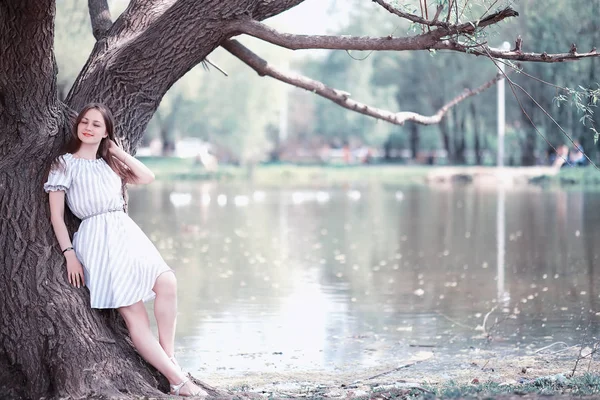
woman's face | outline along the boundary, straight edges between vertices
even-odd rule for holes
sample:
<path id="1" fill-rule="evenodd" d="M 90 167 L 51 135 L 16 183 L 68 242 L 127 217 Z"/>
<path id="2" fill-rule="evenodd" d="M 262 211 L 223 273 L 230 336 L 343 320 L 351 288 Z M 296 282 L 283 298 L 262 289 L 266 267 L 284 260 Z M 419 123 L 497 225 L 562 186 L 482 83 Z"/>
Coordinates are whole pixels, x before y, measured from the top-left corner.
<path id="1" fill-rule="evenodd" d="M 103 116 L 97 109 L 89 109 L 84 115 L 77 127 L 77 134 L 82 143 L 91 145 L 100 143 L 102 139 L 108 136 Z"/>

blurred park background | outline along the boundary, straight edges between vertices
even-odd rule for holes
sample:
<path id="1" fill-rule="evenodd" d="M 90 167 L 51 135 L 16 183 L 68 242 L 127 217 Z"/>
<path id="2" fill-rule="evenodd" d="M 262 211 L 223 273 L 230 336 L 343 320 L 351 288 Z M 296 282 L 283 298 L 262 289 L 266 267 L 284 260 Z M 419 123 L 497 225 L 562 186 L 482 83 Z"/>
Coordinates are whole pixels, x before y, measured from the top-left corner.
<path id="1" fill-rule="evenodd" d="M 566 346 L 579 344 L 597 334 L 598 299 L 596 269 L 600 236 L 597 192 L 593 186 L 548 187 L 541 185 L 468 185 L 469 177 L 439 184 L 427 178 L 434 171 L 467 166 L 496 166 L 498 149 L 497 86 L 456 105 L 438 125 L 393 125 L 351 112 L 313 94 L 259 75 L 220 48 L 209 56 L 228 76 L 211 66 L 194 68 L 165 95 L 136 154 L 157 173 L 158 181 L 147 187 L 131 188 L 130 214 L 152 238 L 179 276 L 181 319 L 177 341 L 179 358 L 186 369 L 216 376 L 251 371 L 322 370 L 335 371 L 392 366 L 425 346 L 441 356 L 488 357 L 475 352 L 479 348 L 532 352 L 558 340 Z M 466 88 L 474 88 L 493 78 L 498 69 L 489 59 L 456 53 L 402 52 L 289 51 L 244 36 L 240 40 L 274 65 L 298 72 L 350 93 L 354 99 L 383 109 L 431 115 Z M 585 88 L 597 89 L 598 59 L 556 64 L 523 63 L 523 73 L 512 73 L 510 78 L 535 98 L 541 108 L 521 92 L 517 93 L 526 114 L 506 84 L 505 149 L 502 163 L 517 174 L 531 167 L 551 168 L 556 159 L 553 148 L 568 147 L 561 183 L 598 182 L 593 164 L 600 158 L 591 123 L 598 122 L 594 98 L 582 96 Z M 573 42 L 585 52 L 600 42 L 599 1 L 521 0 L 512 4 L 521 15 L 491 29 L 487 42 L 496 48 L 520 35 L 526 51 L 566 53 Z M 367 0 L 309 0 L 266 23 L 283 31 L 308 34 L 403 35 L 412 27 Z M 61 93 L 65 96 L 94 44 L 84 1 L 58 0 L 56 43 Z M 572 142 L 543 110 L 547 111 L 590 157 L 583 162 Z M 115 16 L 128 2 L 114 0 L 109 4 Z M 548 169 L 541 169 L 534 183 L 544 183 Z M 473 14 L 491 2 L 475 2 Z M 573 89 L 567 94 L 556 86 Z"/>
<path id="2" fill-rule="evenodd" d="M 439 125 L 424 126 L 409 122 L 402 126 L 395 126 L 342 108 L 328 100 L 275 80 L 262 78 L 224 50 L 218 48 L 209 58 L 230 76 L 210 67 L 196 66 L 168 92 L 148 128 L 137 156 L 152 157 L 167 156 L 200 160 L 209 170 L 223 165 L 250 166 L 268 163 L 288 163 L 304 165 L 348 165 L 386 163 L 409 165 L 495 165 L 497 161 L 497 90 L 495 86 L 451 109 Z M 430 116 L 466 88 L 473 89 L 493 78 L 498 69 L 489 59 L 441 52 L 351 52 L 318 50 L 294 52 L 243 36 L 242 41 L 262 57 L 276 66 L 303 74 L 350 93 L 354 99 L 375 107 L 392 111 L 411 111 Z M 579 90 L 583 88 L 597 89 L 598 60 L 589 59 L 579 62 L 554 64 L 532 63 L 522 65 L 523 71 L 538 79 L 514 73 L 510 77 L 536 99 L 541 108 L 521 92 L 517 93 L 527 115 L 521 109 L 510 88 L 506 85 L 506 128 L 504 164 L 510 166 L 551 165 L 554 159 L 552 147 L 574 146 L 543 110 L 547 111 L 580 145 L 591 160 L 598 160 L 598 149 L 590 123 L 581 123 L 586 116 L 597 123 L 599 116 L 583 106 L 591 104 L 591 99 L 581 98 L 581 93 L 565 93 L 553 85 Z M 505 40 L 513 46 L 518 34 L 523 40 L 524 50 L 554 53 L 567 52 L 572 42 L 586 52 L 597 43 L 600 35 L 596 18 L 600 5 L 597 1 L 569 3 L 557 0 L 549 0 L 541 6 L 536 1 L 524 0 L 515 4 L 521 16 L 502 23 L 489 32 L 488 45 L 500 47 Z M 285 32 L 298 33 L 386 36 L 391 34 L 402 35 L 411 29 L 408 23 L 384 11 L 377 4 L 358 0 L 308 0 L 288 12 L 269 20 L 269 24 Z M 56 46 L 61 92 L 66 94 L 94 44 L 84 3 L 71 0 L 63 0 L 58 3 Z M 112 0 L 111 8 L 116 15 L 127 5 L 126 1 Z"/>

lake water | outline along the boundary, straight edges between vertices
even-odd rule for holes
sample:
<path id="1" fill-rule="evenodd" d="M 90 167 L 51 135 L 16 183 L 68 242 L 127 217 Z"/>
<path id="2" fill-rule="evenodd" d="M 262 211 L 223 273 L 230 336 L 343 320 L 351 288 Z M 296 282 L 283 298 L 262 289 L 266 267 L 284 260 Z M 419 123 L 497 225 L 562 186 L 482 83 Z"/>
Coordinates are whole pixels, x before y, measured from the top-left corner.
<path id="1" fill-rule="evenodd" d="M 390 187 L 375 185 L 314 189 L 264 189 L 240 185 L 179 182 L 158 182 L 146 187 L 130 189 L 130 214 L 154 242 L 167 262 L 176 270 L 179 287 L 177 357 L 188 371 L 226 372 L 307 370 L 346 371 L 406 358 L 418 350 L 431 350 L 449 356 L 466 348 L 540 348 L 560 340 L 571 346 L 598 334 L 600 313 L 597 269 L 600 238 L 600 196 L 593 192 L 546 190 L 536 188 L 504 189 L 463 186 L 423 187 Z"/>

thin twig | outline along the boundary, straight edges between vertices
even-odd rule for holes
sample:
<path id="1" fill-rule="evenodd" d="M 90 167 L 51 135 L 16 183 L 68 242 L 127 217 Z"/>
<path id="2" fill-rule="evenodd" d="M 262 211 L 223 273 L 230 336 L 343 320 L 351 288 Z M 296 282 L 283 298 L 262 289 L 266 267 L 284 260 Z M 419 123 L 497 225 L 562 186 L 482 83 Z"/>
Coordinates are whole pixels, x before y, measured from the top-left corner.
<path id="1" fill-rule="evenodd" d="M 575 147 L 579 148 L 581 152 L 584 156 L 596 169 L 600 170 L 600 169 L 588 156 L 585 152 L 583 152 L 580 146 L 575 145 L 574 140 L 546 110 L 521 86 L 515 83 L 507 77 L 507 79 L 511 85 L 514 85 L 523 91 L 542 111 L 559 129 L 569 140 Z M 570 88 L 563 87 L 547 82 L 532 75 L 528 74 L 506 62 L 496 59 L 492 59 L 507 66 L 530 78 L 555 88 L 569 92 Z M 531 120 L 522 107 L 521 107 L 523 111 L 527 116 L 535 129 L 535 124 Z M 565 157 L 561 156 L 562 159 L 569 165 L 571 165 Z M 546 141 L 558 155 L 557 150 L 546 140 Z M 541 132 L 537 132 L 541 135 Z M 544 139 L 546 138 L 542 135 Z"/>
<path id="2" fill-rule="evenodd" d="M 556 345 L 561 344 L 567 346 L 568 346 L 568 344 L 564 342 L 556 342 L 549 345 L 535 351 L 534 354 L 536 354 L 548 349 Z"/>
<path id="3" fill-rule="evenodd" d="M 491 340 L 492 336 L 491 332 L 496 326 L 505 321 L 510 317 L 510 314 L 506 314 L 502 319 L 498 320 L 493 324 L 490 327 L 488 331 L 486 334 L 489 340 Z"/>
<path id="4" fill-rule="evenodd" d="M 458 24 L 460 23 L 459 14 L 459 5 L 457 0 L 455 3 L 456 18 L 456 22 L 454 23 Z"/>
<path id="5" fill-rule="evenodd" d="M 571 377 L 574 377 L 579 361 L 582 359 L 581 354 L 583 352 L 584 344 L 583 342 L 580 348 L 579 353 L 579 354 L 575 362 L 575 364 L 572 373 L 571 372 Z"/>
<path id="6" fill-rule="evenodd" d="M 456 0 L 449 0 L 449 6 L 448 13 L 446 19 L 446 23 L 449 23 L 451 15 L 452 8 L 453 6 L 453 2 Z"/>
<path id="7" fill-rule="evenodd" d="M 479 19 L 481 20 L 491 9 L 491 8 L 495 6 L 499 0 L 495 0 L 481 16 Z"/>
<path id="8" fill-rule="evenodd" d="M 465 5 L 464 5 L 462 10 L 460 14 L 460 18 L 462 18 L 463 15 L 465 10 L 467 9 L 468 4 L 470 0 L 466 0 Z"/>
<path id="9" fill-rule="evenodd" d="M 447 316 L 439 311 L 436 311 L 439 315 L 454 323 L 459 326 L 473 330 L 475 330 L 475 328 L 461 323 Z"/>
<path id="10" fill-rule="evenodd" d="M 205 65 L 207 64 L 211 65 L 225 76 L 228 77 L 229 75 L 222 69 L 217 65 L 207 58 L 205 58 L 202 62 L 203 65 L 206 70 L 208 70 L 208 67 Z"/>
<path id="11" fill-rule="evenodd" d="M 422 360 L 419 360 L 408 363 L 392 369 L 373 376 L 364 379 L 360 379 L 352 382 L 351 384 L 354 384 L 369 380 L 375 379 L 398 371 L 412 366 L 422 362 L 426 361 L 426 359 Z"/>
<path id="12" fill-rule="evenodd" d="M 489 316 L 497 309 L 498 305 L 496 305 L 486 314 L 483 320 L 483 330 L 486 335 L 488 335 L 488 333 L 486 329 L 486 323 Z M 492 327 L 494 326 L 493 324 Z"/>
<path id="13" fill-rule="evenodd" d="M 487 359 L 485 363 L 481 368 L 481 370 L 485 370 L 484 369 L 487 365 L 489 363 L 490 359 L 488 359 L 488 361 Z"/>
<path id="14" fill-rule="evenodd" d="M 350 50 L 346 50 L 346 52 L 351 59 L 358 61 L 363 61 L 370 57 L 373 54 L 374 50 L 371 50 L 367 55 L 362 58 L 355 57 L 351 54 Z"/>
<path id="15" fill-rule="evenodd" d="M 421 11 L 421 17 L 426 20 L 428 18 L 425 18 L 423 10 L 423 7 L 422 0 L 419 0 L 419 3 Z M 422 29 L 422 32 L 424 35 L 425 31 L 425 25 L 421 25 Z"/>
<path id="16" fill-rule="evenodd" d="M 590 355 L 590 359 L 588 364 L 588 368 L 587 372 L 589 373 L 590 372 L 591 364 L 593 360 L 593 355 L 598 349 L 598 343 L 594 343 L 593 348 L 593 350 L 591 354 Z"/>
<path id="17" fill-rule="evenodd" d="M 323 83 L 289 71 L 280 70 L 255 54 L 236 40 L 232 39 L 222 44 L 224 48 L 251 67 L 261 76 L 269 76 L 297 87 L 303 88 L 326 98 L 347 109 L 399 125 L 409 121 L 424 125 L 438 124 L 452 107 L 464 100 L 478 94 L 494 85 L 503 76 L 499 73 L 492 79 L 475 89 L 467 89 L 447 103 L 432 116 L 425 116 L 412 112 L 403 111 L 394 113 L 386 110 L 376 108 L 353 100 L 351 94 L 328 86 Z"/>
<path id="18" fill-rule="evenodd" d="M 496 59 L 498 62 L 518 72 L 518 73 L 537 81 L 560 90 L 569 91 L 569 89 L 546 81 L 527 73 L 522 69 L 518 67 L 513 65 L 512 63 L 502 60 Z"/>
<path id="19" fill-rule="evenodd" d="M 440 15 L 443 9 L 443 5 L 441 4 L 439 4 L 436 11 L 436 15 L 435 13 L 433 20 L 432 18 L 432 22 L 437 22 Z"/>
<path id="20" fill-rule="evenodd" d="M 565 352 L 566 351 L 580 346 L 578 345 L 574 345 L 569 347 L 568 347 L 561 350 L 556 351 L 552 353 L 549 354 L 554 355 Z"/>
<path id="21" fill-rule="evenodd" d="M 520 86 L 512 81 L 508 76 L 505 76 L 513 94 L 519 105 L 523 113 L 531 123 L 534 129 L 543 139 L 556 153 L 559 156 L 569 165 L 571 165 L 567 159 L 561 155 L 559 153 L 557 150 L 539 130 L 529 115 L 526 111 L 516 92 L 514 88 L 518 87 L 548 116 L 571 141 L 574 144 L 572 140 L 568 134 L 564 130 L 536 100 L 525 90 Z M 486 48 L 484 48 L 489 58 L 496 66 L 500 70 L 503 75 L 504 73 L 499 67 L 497 61 L 491 55 Z M 583 153 L 594 166 L 598 169 L 598 167 Z"/>
<path id="22" fill-rule="evenodd" d="M 600 169 L 589 157 L 581 148 L 580 146 L 576 145 L 574 140 L 571 135 L 569 135 L 555 119 L 535 100 L 524 88 L 517 84 L 513 82 L 513 84 L 527 95 L 534 103 L 537 107 L 541 109 L 544 114 L 551 120 L 568 139 L 574 147 L 579 149 L 579 150 L 593 167 L 600 171 Z"/>

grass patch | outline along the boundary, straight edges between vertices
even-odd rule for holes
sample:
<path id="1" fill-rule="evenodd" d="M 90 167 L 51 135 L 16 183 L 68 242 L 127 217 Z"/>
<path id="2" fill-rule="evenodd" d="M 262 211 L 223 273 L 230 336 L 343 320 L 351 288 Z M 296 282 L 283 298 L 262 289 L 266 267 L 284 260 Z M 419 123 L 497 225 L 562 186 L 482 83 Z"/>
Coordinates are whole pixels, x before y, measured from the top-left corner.
<path id="1" fill-rule="evenodd" d="M 385 164 L 367 165 L 297 165 L 281 163 L 273 164 L 261 164 L 250 168 L 230 165 L 220 165 L 216 171 L 208 171 L 199 163 L 191 159 L 187 159 L 171 157 L 140 157 L 138 158 L 154 172 L 158 180 L 223 181 L 251 181 L 256 184 L 264 186 L 343 185 L 351 183 L 357 183 L 380 182 L 386 184 L 423 184 L 429 174 L 445 166 L 425 166 Z M 600 187 L 600 171 L 592 166 L 576 168 L 564 168 L 556 175 L 543 175 L 529 179 L 530 183 L 546 187 L 574 188 L 579 189 L 583 187 L 589 188 Z"/>
<path id="2" fill-rule="evenodd" d="M 386 183 L 408 184 L 413 183 L 423 183 L 429 172 L 436 167 L 420 166 L 379 165 L 336 166 L 277 164 L 261 164 L 251 168 L 226 165 L 219 166 L 218 170 L 213 172 L 207 170 L 200 164 L 191 159 L 159 157 L 138 157 L 142 162 L 152 170 L 158 180 L 194 180 L 241 181 L 250 180 L 255 183 L 263 185 L 273 184 L 278 186 L 295 185 L 343 184 L 350 182 L 365 182 L 374 181 Z"/>
<path id="3" fill-rule="evenodd" d="M 533 379 L 523 379 L 521 383 L 511 383 L 507 384 L 495 382 L 487 382 L 471 384 L 459 384 L 452 380 L 440 385 L 425 385 L 413 388 L 375 388 L 369 395 L 360 397 L 360 399 L 416 399 L 458 399 L 463 398 L 488 399 L 505 396 L 519 396 L 528 395 L 545 396 L 564 395 L 582 397 L 600 395 L 600 375 L 587 373 L 570 379 L 560 375 L 555 375 Z"/>
<path id="4" fill-rule="evenodd" d="M 545 186 L 556 186 L 567 187 L 572 186 L 576 187 L 585 186 L 600 186 L 600 171 L 591 166 L 581 168 L 570 168 L 566 167 L 561 169 L 559 173 L 553 176 L 544 175 L 537 177 L 531 179 L 531 183 L 538 184 Z"/>

